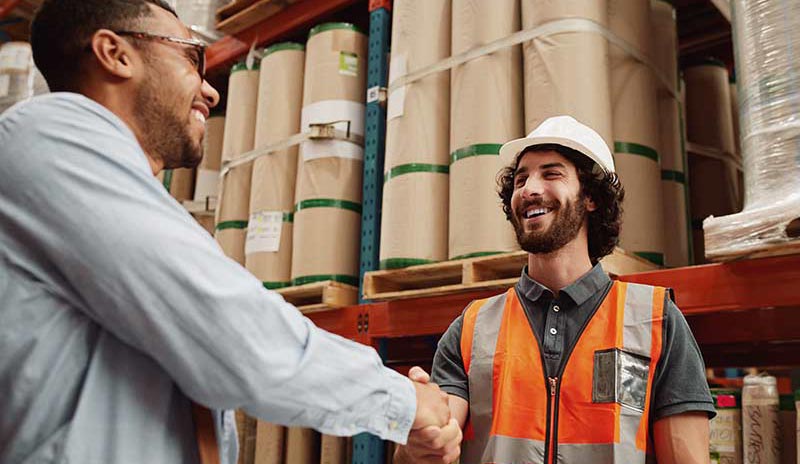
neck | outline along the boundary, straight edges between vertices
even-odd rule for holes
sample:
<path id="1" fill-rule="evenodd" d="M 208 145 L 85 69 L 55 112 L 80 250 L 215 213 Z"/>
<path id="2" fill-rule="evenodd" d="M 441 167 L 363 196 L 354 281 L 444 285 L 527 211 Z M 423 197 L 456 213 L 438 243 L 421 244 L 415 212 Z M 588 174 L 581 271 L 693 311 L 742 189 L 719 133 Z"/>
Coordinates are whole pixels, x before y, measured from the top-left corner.
<path id="1" fill-rule="evenodd" d="M 95 88 L 82 89 L 82 93 L 87 97 L 102 105 L 121 119 L 132 132 L 137 140 L 145 155 L 154 176 L 164 169 L 164 164 L 162 159 L 154 154 L 145 142 L 147 139 L 144 130 L 140 127 L 134 114 L 135 106 L 130 100 L 125 97 L 120 97 L 119 93 L 107 91 L 103 87 Z"/>
<path id="2" fill-rule="evenodd" d="M 549 289 L 555 296 L 562 289 L 576 281 L 593 267 L 587 251 L 588 247 L 585 237 L 585 232 L 582 232 L 583 240 L 579 237 L 554 252 L 545 254 L 528 254 L 528 275 L 533 279 Z"/>

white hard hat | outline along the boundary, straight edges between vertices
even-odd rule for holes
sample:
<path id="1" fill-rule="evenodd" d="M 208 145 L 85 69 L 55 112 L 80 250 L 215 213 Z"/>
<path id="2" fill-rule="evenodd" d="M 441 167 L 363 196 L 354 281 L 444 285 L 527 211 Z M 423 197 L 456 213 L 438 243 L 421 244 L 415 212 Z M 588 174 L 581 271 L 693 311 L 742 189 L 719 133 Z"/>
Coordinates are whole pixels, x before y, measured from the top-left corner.
<path id="1" fill-rule="evenodd" d="M 595 131 L 589 127 L 579 122 L 570 116 L 563 115 L 548 118 L 544 121 L 526 137 L 513 140 L 506 143 L 500 149 L 500 156 L 504 159 L 515 159 L 523 151 L 530 146 L 542 144 L 555 144 L 574 149 L 592 160 L 599 169 L 608 172 L 615 172 L 615 167 L 611 151 L 602 137 Z"/>

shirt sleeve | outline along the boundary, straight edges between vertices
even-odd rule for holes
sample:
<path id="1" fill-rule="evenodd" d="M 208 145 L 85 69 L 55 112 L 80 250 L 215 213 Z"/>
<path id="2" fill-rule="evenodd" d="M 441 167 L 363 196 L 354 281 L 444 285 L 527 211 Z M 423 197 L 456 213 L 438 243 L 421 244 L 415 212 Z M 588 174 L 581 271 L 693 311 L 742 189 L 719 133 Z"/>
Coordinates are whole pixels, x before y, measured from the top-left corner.
<path id="1" fill-rule="evenodd" d="M 652 403 L 652 417 L 654 421 L 669 416 L 689 412 L 707 412 L 710 419 L 716 415 L 705 374 L 705 365 L 699 348 L 684 316 L 668 296 L 665 303 L 662 354 L 654 376 Z"/>
<path id="2" fill-rule="evenodd" d="M 385 367 L 374 349 L 321 330 L 275 293 L 268 291 L 244 268 L 224 255 L 216 243 L 149 173 L 144 155 L 129 129 L 108 110 L 82 97 L 53 94 L 20 108 L 0 122 L 0 139 L 5 146 L 0 161 L 0 217 L 15 248 L 28 257 L 22 264 L 30 274 L 113 335 L 156 360 L 190 398 L 214 409 L 241 409 L 264 420 L 286 425 L 311 427 L 328 434 L 345 435 L 367 432 L 404 444 L 414 418 L 416 403 L 414 387 L 408 379 Z"/>
<path id="3" fill-rule="evenodd" d="M 465 370 L 462 356 L 460 343 L 463 324 L 463 314 L 453 321 L 440 340 L 433 361 L 431 376 L 431 380 L 439 385 L 441 389 L 449 394 L 455 395 L 469 401 L 468 379 Z"/>

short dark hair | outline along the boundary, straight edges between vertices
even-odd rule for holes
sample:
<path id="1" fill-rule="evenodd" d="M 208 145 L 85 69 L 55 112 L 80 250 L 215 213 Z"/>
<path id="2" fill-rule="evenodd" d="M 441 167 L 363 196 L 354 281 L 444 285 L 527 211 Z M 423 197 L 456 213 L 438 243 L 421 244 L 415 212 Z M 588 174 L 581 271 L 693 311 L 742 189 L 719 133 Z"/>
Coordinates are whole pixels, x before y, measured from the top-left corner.
<path id="1" fill-rule="evenodd" d="M 520 161 L 524 154 L 531 152 L 556 151 L 574 164 L 577 170 L 583 196 L 592 200 L 597 207 L 596 211 L 588 212 L 588 244 L 590 260 L 595 264 L 603 257 L 611 253 L 618 242 L 622 221 L 622 204 L 625 192 L 617 174 L 603 171 L 593 172 L 594 162 L 583 154 L 573 149 L 556 144 L 541 144 L 528 147 L 519 154 L 512 164 L 502 169 L 498 175 L 498 191 L 506 218 L 510 221 L 512 217 L 511 200 L 514 190 L 514 177 Z"/>
<path id="2" fill-rule="evenodd" d="M 163 0 L 45 0 L 38 10 L 31 24 L 31 42 L 34 60 L 36 65 L 43 75 L 52 91 L 73 91 L 77 89 L 82 67 L 83 57 L 93 35 L 97 30 L 105 28 L 113 30 L 128 29 L 139 19 L 151 16 L 150 4 L 154 5 L 168 11 L 177 17 L 173 8 Z"/>

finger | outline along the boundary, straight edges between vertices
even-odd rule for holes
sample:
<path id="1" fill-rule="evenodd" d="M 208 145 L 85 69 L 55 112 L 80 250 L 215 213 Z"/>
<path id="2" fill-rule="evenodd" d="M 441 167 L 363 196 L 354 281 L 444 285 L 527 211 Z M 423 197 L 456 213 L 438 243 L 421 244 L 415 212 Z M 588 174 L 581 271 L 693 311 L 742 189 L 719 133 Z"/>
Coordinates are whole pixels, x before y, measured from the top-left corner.
<path id="1" fill-rule="evenodd" d="M 456 461 L 460 457 L 461 451 L 460 445 L 456 445 L 452 449 L 448 449 L 442 459 L 443 463 L 452 463 Z"/>
<path id="2" fill-rule="evenodd" d="M 430 381 L 430 377 L 420 366 L 415 366 L 410 369 L 408 376 L 411 380 L 422 383 L 427 383 Z"/>

